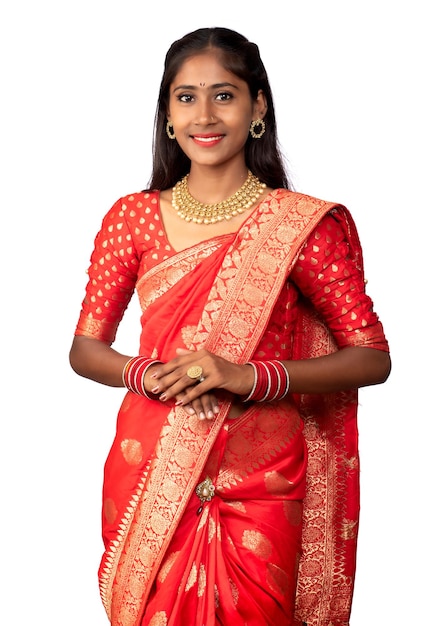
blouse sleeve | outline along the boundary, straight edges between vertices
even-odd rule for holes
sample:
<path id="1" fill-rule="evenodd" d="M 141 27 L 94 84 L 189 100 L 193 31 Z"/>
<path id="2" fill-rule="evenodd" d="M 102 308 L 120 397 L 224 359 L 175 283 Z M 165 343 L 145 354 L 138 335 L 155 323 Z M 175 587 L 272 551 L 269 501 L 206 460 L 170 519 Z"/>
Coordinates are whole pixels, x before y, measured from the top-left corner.
<path id="1" fill-rule="evenodd" d="M 134 291 L 139 265 L 139 259 L 134 248 L 132 235 L 126 216 L 126 207 L 120 199 L 106 215 L 103 220 L 101 229 L 96 236 L 90 264 L 88 271 L 89 278 L 75 334 L 92 337 L 110 344 L 114 341 L 117 329 Z"/>
<path id="2" fill-rule="evenodd" d="M 329 213 L 321 220 L 304 245 L 291 274 L 292 279 L 302 294 L 310 301 L 329 327 L 339 347 L 358 346 L 369 347 L 389 351 L 388 344 L 384 334 L 382 325 L 373 309 L 373 302 L 366 293 L 362 269 L 358 264 L 341 222 L 336 218 L 336 214 Z"/>

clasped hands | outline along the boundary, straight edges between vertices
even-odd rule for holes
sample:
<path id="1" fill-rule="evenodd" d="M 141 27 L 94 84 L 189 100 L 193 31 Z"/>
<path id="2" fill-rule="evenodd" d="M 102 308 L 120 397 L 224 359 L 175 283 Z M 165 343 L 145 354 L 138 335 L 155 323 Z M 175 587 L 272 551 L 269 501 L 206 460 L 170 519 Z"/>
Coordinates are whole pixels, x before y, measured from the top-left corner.
<path id="1" fill-rule="evenodd" d="M 176 357 L 168 362 L 151 366 L 146 372 L 144 382 L 145 388 L 163 402 L 175 399 L 175 406 L 181 406 L 190 415 L 196 414 L 201 419 L 213 419 L 220 410 L 215 390 L 224 390 L 234 395 L 245 396 L 250 392 L 254 379 L 253 369 L 246 364 L 242 365 L 235 364 L 204 349 L 193 351 L 178 348 Z"/>

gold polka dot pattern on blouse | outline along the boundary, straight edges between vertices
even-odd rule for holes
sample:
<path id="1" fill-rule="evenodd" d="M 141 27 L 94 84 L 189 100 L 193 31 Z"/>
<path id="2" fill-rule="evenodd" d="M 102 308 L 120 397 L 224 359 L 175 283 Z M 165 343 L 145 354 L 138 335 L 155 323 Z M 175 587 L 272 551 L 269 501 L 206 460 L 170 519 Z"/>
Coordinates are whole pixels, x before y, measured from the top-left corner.
<path id="1" fill-rule="evenodd" d="M 89 280 L 76 333 L 91 336 L 110 343 L 114 341 L 116 330 L 133 294 L 141 267 L 143 273 L 148 268 L 169 257 L 172 251 L 161 223 L 157 193 L 139 193 L 128 196 L 117 201 L 103 219 L 101 228 L 95 239 L 95 244 L 88 271 Z"/>
<path id="2" fill-rule="evenodd" d="M 339 347 L 357 345 L 385 346 L 380 338 L 378 345 L 375 340 L 382 335 L 382 327 L 373 309 L 372 300 L 366 295 L 364 278 L 357 266 L 356 259 L 352 258 L 347 237 L 335 213 L 325 216 L 307 240 L 292 271 L 291 277 L 301 293 L 310 300 L 330 328 Z"/>

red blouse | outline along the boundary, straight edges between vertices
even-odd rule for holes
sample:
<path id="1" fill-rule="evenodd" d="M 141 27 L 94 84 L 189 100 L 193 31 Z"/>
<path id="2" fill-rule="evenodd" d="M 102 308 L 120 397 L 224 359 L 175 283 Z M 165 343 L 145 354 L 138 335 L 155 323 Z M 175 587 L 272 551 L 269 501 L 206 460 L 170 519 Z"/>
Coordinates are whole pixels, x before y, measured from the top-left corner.
<path id="1" fill-rule="evenodd" d="M 336 210 L 323 218 L 307 240 L 280 295 L 276 309 L 255 356 L 261 358 L 267 356 L 286 359 L 291 357 L 298 298 L 304 297 L 308 299 L 326 322 L 340 348 L 348 346 L 366 346 L 388 351 L 389 347 L 370 298 L 366 293 L 361 270 L 351 256 L 345 233 L 337 219 Z M 117 329 L 134 291 L 137 280 L 151 267 L 176 254 L 167 238 L 161 218 L 157 193 L 136 193 L 118 200 L 104 218 L 101 229 L 97 235 L 89 269 L 89 280 L 75 334 L 90 336 L 111 344 L 114 340 Z M 233 239 L 233 234 L 224 238 L 227 243 Z"/>

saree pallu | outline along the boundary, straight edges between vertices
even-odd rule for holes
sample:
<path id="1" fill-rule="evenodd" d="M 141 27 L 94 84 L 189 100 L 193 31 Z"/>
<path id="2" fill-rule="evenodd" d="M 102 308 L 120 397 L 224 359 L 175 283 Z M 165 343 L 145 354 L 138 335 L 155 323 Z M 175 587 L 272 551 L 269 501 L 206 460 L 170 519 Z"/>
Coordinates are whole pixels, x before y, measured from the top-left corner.
<path id="1" fill-rule="evenodd" d="M 220 414 L 211 422 L 200 422 L 172 404 L 149 400 L 128 392 L 119 412 L 116 437 L 105 467 L 103 528 L 105 550 L 99 574 L 102 599 L 112 624 L 116 626 L 246 624 L 296 624 L 305 619 L 309 626 L 347 626 L 353 587 L 358 506 L 358 465 L 356 445 L 356 393 L 297 398 L 270 405 L 251 407 L 235 420 L 228 419 L 230 399 L 222 398 Z M 324 214 L 336 205 L 279 189 L 258 213 L 258 219 L 249 220 L 237 235 L 214 238 L 159 263 L 139 279 L 137 288 L 143 312 L 140 354 L 167 360 L 174 357 L 176 347 L 204 348 L 239 364 L 251 359 L 265 331 L 279 295 L 304 241 Z M 330 334 L 314 312 L 303 305 L 298 316 L 297 339 L 294 345 L 294 359 L 329 353 L 336 348 Z M 301 502 L 304 496 L 306 455 L 297 405 L 301 407 L 310 457 L 304 515 L 303 556 L 299 566 L 297 609 L 293 607 L 301 528 Z M 197 518 L 199 501 L 193 491 L 210 471 L 217 491 Z M 355 228 L 347 211 L 340 207 L 354 252 L 361 256 Z M 255 621 L 245 611 L 257 603 L 260 618 Z"/>

